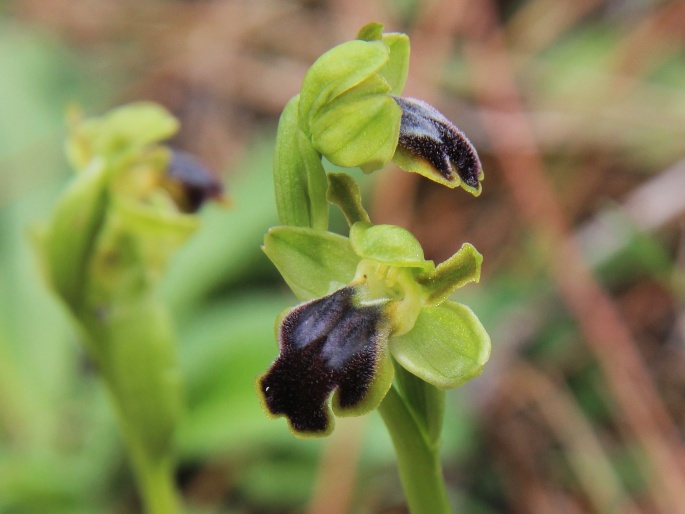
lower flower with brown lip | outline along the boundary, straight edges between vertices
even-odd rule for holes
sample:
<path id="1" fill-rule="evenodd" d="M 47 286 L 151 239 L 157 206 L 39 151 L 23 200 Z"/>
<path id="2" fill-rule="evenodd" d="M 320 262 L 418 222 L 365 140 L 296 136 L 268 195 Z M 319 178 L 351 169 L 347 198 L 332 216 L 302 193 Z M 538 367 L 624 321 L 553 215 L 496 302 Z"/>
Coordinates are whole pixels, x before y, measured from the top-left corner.
<path id="1" fill-rule="evenodd" d="M 326 297 L 300 305 L 289 312 L 280 324 L 279 337 L 280 356 L 259 382 L 265 405 L 272 415 L 283 415 L 287 417 L 293 430 L 298 432 L 324 435 L 332 429 L 331 418 L 326 404 L 329 396 L 336 390 L 333 402 L 335 411 L 342 411 L 359 406 L 366 398 L 387 347 L 390 325 L 382 303 L 365 305 L 358 302 L 359 287 L 348 286 Z"/>
<path id="2" fill-rule="evenodd" d="M 280 354 L 266 373 L 257 379 L 256 386 L 267 414 L 273 417 L 286 417 L 294 434 L 304 437 L 326 437 L 333 429 L 334 416 L 362 415 L 377 408 L 391 387 L 397 364 L 421 379 L 441 389 L 452 388 L 479 374 L 490 353 L 490 341 L 483 327 L 468 307 L 447 299 L 454 290 L 479 278 L 481 257 L 471 245 L 466 244 L 452 257 L 437 267 L 425 258 L 418 242 L 407 230 L 394 226 L 357 222 L 352 225 L 349 238 L 305 227 L 275 227 L 266 235 L 264 250 L 296 294 L 305 302 L 285 312 L 276 324 Z"/>

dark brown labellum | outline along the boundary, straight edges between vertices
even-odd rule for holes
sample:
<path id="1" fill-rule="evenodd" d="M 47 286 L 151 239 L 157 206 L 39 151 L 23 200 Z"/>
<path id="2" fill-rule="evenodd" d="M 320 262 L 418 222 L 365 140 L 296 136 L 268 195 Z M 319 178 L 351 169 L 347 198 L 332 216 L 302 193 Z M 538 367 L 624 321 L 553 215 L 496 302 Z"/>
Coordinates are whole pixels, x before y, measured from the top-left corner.
<path id="1" fill-rule="evenodd" d="M 471 188 L 478 189 L 483 176 L 481 164 L 476 150 L 466 136 L 453 124 L 438 111 L 427 103 L 416 99 L 399 97 L 393 97 L 402 109 L 402 114 L 399 140 L 398 145 L 406 151 L 420 159 L 424 159 L 447 180 L 454 181 L 457 177 Z"/>
<path id="2" fill-rule="evenodd" d="M 223 189 L 222 184 L 214 174 L 210 171 L 193 155 L 170 147 L 171 155 L 167 173 L 168 183 L 167 185 L 180 209 L 185 212 L 194 213 L 209 199 L 222 199 Z"/>
<path id="3" fill-rule="evenodd" d="M 387 331 L 383 329 L 385 322 L 382 306 L 354 306 L 355 287 L 346 287 L 326 297 L 300 305 L 287 314 L 280 326 L 279 342 L 281 354 L 268 371 L 258 382 L 267 409 L 274 415 L 285 415 L 296 432 L 318 434 L 326 433 L 330 426 L 330 413 L 326 402 L 333 391 L 338 389 L 340 407 L 354 407 L 364 399 L 376 372 L 379 353 L 387 339 Z"/>

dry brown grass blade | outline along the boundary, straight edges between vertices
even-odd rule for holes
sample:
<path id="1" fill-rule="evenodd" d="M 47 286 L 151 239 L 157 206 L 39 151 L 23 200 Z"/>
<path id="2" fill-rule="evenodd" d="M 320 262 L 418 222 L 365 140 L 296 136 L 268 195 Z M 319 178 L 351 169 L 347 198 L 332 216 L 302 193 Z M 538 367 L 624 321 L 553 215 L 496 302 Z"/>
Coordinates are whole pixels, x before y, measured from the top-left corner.
<path id="1" fill-rule="evenodd" d="M 474 83 L 473 87 L 480 103 L 485 107 L 498 109 L 509 113 L 509 124 L 501 124 L 485 113 L 484 122 L 492 143 L 496 158 L 521 214 L 535 232 L 541 248 L 547 248 L 551 273 L 563 300 L 574 317 L 590 349 L 597 358 L 615 399 L 621 419 L 644 451 L 648 461 L 643 464 L 651 479 L 649 484 L 651 499 L 663 514 L 682 512 L 685 507 L 685 477 L 681 466 L 683 450 L 679 434 L 664 405 L 626 327 L 608 295 L 598 284 L 583 261 L 578 245 L 571 237 L 569 227 L 546 174 L 531 128 L 523 110 L 494 6 L 489 2 L 478 3 L 479 15 L 488 20 L 480 32 L 469 30 L 466 57 Z"/>
<path id="2" fill-rule="evenodd" d="M 609 459 L 591 425 L 580 409 L 570 393 L 552 382 L 544 374 L 520 360 L 509 373 L 501 388 L 501 393 L 509 397 L 510 401 L 524 408 L 530 401 L 534 402 L 558 441 L 561 443 L 566 457 L 593 508 L 593 512 L 600 514 L 611 512 L 626 514 L 638 514 L 638 508 L 633 504 L 612 467 Z"/>
<path id="3" fill-rule="evenodd" d="M 551 44 L 586 15 L 603 3 L 603 0 L 534 0 L 523 4 L 507 25 L 506 30 L 507 40 L 519 51 L 531 54 L 539 53 Z"/>
<path id="4" fill-rule="evenodd" d="M 358 464 L 367 417 L 338 418 L 336 429 L 325 444 L 319 467 L 315 488 L 307 510 L 308 514 L 344 514 L 351 512 L 350 508 L 353 496 Z"/>

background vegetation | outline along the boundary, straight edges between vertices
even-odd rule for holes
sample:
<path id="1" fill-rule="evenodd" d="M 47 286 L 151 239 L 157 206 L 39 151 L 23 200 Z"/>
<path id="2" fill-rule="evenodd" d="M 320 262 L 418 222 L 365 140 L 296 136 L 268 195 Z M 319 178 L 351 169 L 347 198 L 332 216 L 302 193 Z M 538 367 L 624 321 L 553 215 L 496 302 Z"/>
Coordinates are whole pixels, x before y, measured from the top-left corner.
<path id="1" fill-rule="evenodd" d="M 378 415 L 340 421 L 333 437 L 325 441 L 295 440 L 282 421 L 269 421 L 258 403 L 252 380 L 276 357 L 272 320 L 293 299 L 259 248 L 265 230 L 276 221 L 269 167 L 277 118 L 286 101 L 298 91 L 305 70 L 317 56 L 374 19 L 411 36 L 412 60 L 406 94 L 428 100 L 459 125 L 478 147 L 487 177 L 479 199 L 391 169 L 376 176 L 367 191 L 374 221 L 404 225 L 420 238 L 428 257 L 440 262 L 468 240 L 485 256 L 482 284 L 459 290 L 459 299 L 477 311 L 493 339 L 493 356 L 481 377 L 449 394 L 443 461 L 454 504 L 467 513 L 685 513 L 685 278 L 685 2 L 646 0 L 424 0 L 194 1 L 0 0 L 0 513 L 130 513 L 139 509 L 130 474 L 104 392 L 61 308 L 41 282 L 27 236 L 30 224 L 46 219 L 69 174 L 62 152 L 65 107 L 75 101 L 93 115 L 130 100 L 152 99 L 169 107 L 184 125 L 175 145 L 197 154 L 225 178 L 233 208 L 210 207 L 203 214 L 203 228 L 175 261 L 164 290 L 176 316 L 187 408 L 179 438 L 179 484 L 193 513 L 402 513 L 404 506 L 391 447 Z"/>

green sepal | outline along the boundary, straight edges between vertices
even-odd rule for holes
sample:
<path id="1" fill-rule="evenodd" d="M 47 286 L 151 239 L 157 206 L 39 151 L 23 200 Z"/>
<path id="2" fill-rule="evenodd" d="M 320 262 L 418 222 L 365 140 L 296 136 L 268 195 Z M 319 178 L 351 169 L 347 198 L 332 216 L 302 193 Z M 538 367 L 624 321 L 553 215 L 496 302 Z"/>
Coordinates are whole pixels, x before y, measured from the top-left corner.
<path id="1" fill-rule="evenodd" d="M 410 232 L 401 227 L 390 225 L 375 225 L 365 222 L 357 222 L 350 229 L 350 241 L 354 250 L 360 257 L 391 266 L 419 268 L 426 271 L 434 269 L 434 262 L 425 260 L 423 250 L 420 244 Z"/>
<path id="2" fill-rule="evenodd" d="M 436 305 L 441 303 L 446 299 L 457 289 L 470 282 L 479 282 L 483 256 L 470 243 L 465 243 L 453 256 L 438 265 L 435 270 L 417 275 L 416 280 L 422 287 L 425 294 L 424 301 L 427 305 Z"/>
<path id="3" fill-rule="evenodd" d="M 421 310 L 412 330 L 405 334 L 391 339 L 390 350 L 394 358 L 406 369 L 418 377 L 440 389 L 448 389 L 458 386 L 480 374 L 490 354 L 490 338 L 475 314 L 466 306 L 448 300 L 440 305 L 433 307 L 426 307 Z"/>
<path id="4" fill-rule="evenodd" d="M 343 167 L 359 167 L 367 173 L 383 167 L 393 158 L 398 140 L 402 113 L 401 109 L 389 94 L 391 86 L 379 75 L 372 75 L 348 91 L 324 105 L 310 121 L 312 145 L 333 164 Z"/>
<path id="5" fill-rule="evenodd" d="M 370 22 L 362 27 L 357 34 L 356 39 L 367 41 L 372 41 L 381 40 L 383 36 L 383 31 L 384 25 L 380 23 L 376 22 Z"/>
<path id="6" fill-rule="evenodd" d="M 66 151 L 69 162 L 77 170 L 82 169 L 96 155 L 102 156 L 106 159 L 119 158 L 130 152 L 135 152 L 149 144 L 167 139 L 177 132 L 179 123 L 166 109 L 152 102 L 138 102 L 119 107 L 102 116 L 81 121 L 79 115 L 72 115 L 70 136 L 67 141 Z"/>
<path id="7" fill-rule="evenodd" d="M 289 227 L 281 226 L 270 229 L 266 235 L 262 249 L 279 271 L 297 298 L 303 301 L 325 296 L 345 285 L 353 280 L 360 259 L 353 250 L 348 239 L 337 234 L 301 227 Z"/>
<path id="8" fill-rule="evenodd" d="M 328 185 L 327 198 L 329 202 L 339 207 L 346 219 L 347 223 L 351 226 L 358 221 L 370 223 L 369 215 L 363 207 L 360 188 L 354 179 L 346 173 L 328 173 Z"/>
<path id="9" fill-rule="evenodd" d="M 103 159 L 95 158 L 80 174 L 73 178 L 71 183 L 56 205 L 51 221 L 40 238 L 39 245 L 48 280 L 57 293 L 69 305 L 74 308 L 81 302 L 86 281 L 86 268 L 99 230 L 103 222 L 106 203 L 106 187 L 108 175 Z"/>
<path id="10" fill-rule="evenodd" d="M 319 111 L 332 101 L 347 91 L 375 75 L 378 70 L 385 65 L 389 57 L 389 47 L 382 41 L 369 42 L 358 40 L 353 40 L 337 46 L 322 55 L 310 68 L 304 79 L 300 94 L 299 111 L 299 118 L 300 128 L 310 137 L 312 133 L 310 127 L 312 120 L 319 115 Z"/>
<path id="11" fill-rule="evenodd" d="M 383 399 L 392 385 L 393 379 L 395 373 L 391 357 L 386 347 L 379 349 L 379 359 L 373 380 L 363 401 L 353 407 L 346 408 L 340 407 L 338 391 L 333 394 L 331 405 L 334 414 L 339 417 L 360 416 L 378 408 Z"/>

